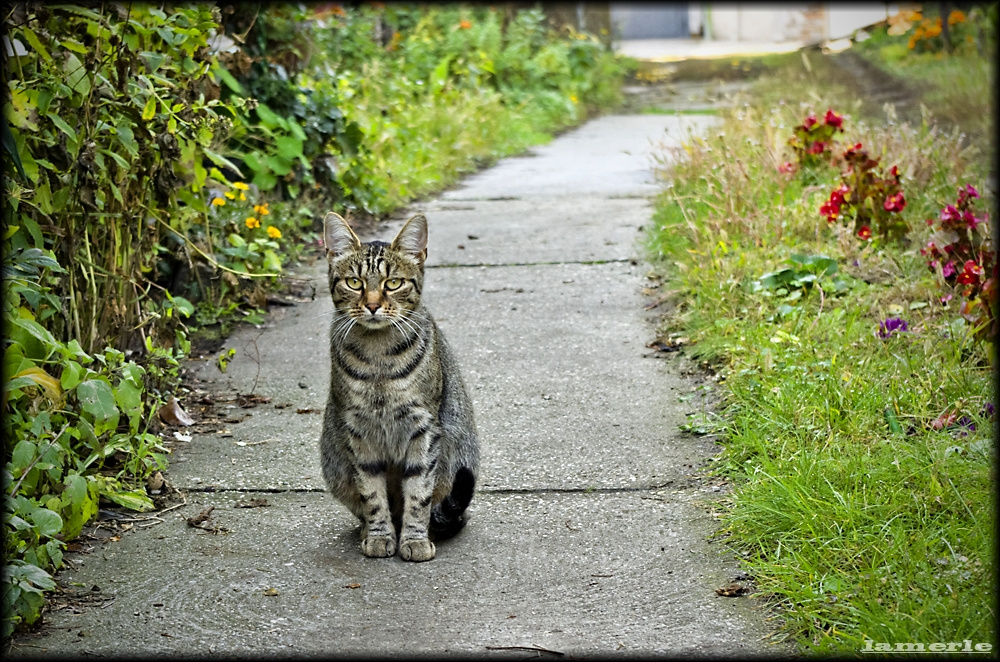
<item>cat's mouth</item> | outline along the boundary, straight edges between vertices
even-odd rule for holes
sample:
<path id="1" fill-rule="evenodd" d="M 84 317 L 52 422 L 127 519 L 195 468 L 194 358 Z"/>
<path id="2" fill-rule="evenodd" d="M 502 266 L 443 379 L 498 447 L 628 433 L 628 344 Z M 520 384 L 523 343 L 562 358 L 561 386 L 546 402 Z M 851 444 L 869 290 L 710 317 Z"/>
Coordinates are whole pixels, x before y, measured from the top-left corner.
<path id="1" fill-rule="evenodd" d="M 357 318 L 359 324 L 368 329 L 382 329 L 392 325 L 392 320 L 387 316 L 367 312 Z"/>

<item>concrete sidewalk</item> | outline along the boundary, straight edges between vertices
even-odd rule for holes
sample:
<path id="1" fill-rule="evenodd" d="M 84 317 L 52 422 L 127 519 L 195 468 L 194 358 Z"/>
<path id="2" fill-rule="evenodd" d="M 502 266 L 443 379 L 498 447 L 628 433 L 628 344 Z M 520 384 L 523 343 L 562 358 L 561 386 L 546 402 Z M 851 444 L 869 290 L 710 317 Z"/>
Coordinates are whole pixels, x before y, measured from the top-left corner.
<path id="1" fill-rule="evenodd" d="M 734 41 L 695 39 L 678 39 L 642 39 L 617 41 L 614 45 L 614 52 L 631 57 L 651 62 L 673 62 L 691 59 L 703 59 L 755 57 L 764 55 L 797 51 L 807 45 L 800 41 L 772 42 Z"/>
<path id="2" fill-rule="evenodd" d="M 481 481 L 467 528 L 457 537 L 439 544 L 436 560 L 423 564 L 361 556 L 357 521 L 323 490 L 317 447 L 329 373 L 327 333 L 331 310 L 322 260 L 304 271 L 318 289 L 316 301 L 274 311 L 262 329 L 243 328 L 225 343 L 238 353 L 225 375 L 209 360 L 193 366 L 201 388 L 218 402 L 213 422 L 203 420 L 190 442 L 177 442 L 167 479 L 186 493 L 187 504 L 82 555 L 59 579 L 80 597 L 74 607 L 51 612 L 41 635 L 19 639 L 16 657 L 90 654 L 322 656 L 390 655 L 531 657 L 556 653 L 577 658 L 618 655 L 772 655 L 764 613 L 748 598 L 720 597 L 715 593 L 739 572 L 731 551 L 707 541 L 716 528 L 709 511 L 715 491 L 692 476 L 716 448 L 677 431 L 691 407 L 677 398 L 690 390 L 667 362 L 642 358 L 654 333 L 640 294 L 649 267 L 641 262 L 639 228 L 651 220 L 650 198 L 658 189 L 650 165 L 656 142 L 680 140 L 687 129 L 702 131 L 714 120 L 706 116 L 605 116 L 466 180 L 462 186 L 413 207 L 429 218 L 430 240 L 425 298 L 460 360 L 473 398 L 483 447 Z M 225 400 L 252 390 L 271 401 L 246 410 Z M 211 506 L 212 534 L 184 522 Z M 379 238 L 392 238 L 401 220 L 379 227 Z"/>

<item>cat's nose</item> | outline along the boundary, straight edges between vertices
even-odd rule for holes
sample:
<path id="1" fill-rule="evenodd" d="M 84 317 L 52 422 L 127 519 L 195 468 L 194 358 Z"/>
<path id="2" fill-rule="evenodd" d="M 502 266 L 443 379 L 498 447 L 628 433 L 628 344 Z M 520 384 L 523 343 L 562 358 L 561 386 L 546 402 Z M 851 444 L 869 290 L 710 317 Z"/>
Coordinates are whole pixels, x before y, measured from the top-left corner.
<path id="1" fill-rule="evenodd" d="M 380 306 L 380 304 L 376 302 L 374 303 L 368 303 L 364 306 L 374 315 L 376 313 Z"/>

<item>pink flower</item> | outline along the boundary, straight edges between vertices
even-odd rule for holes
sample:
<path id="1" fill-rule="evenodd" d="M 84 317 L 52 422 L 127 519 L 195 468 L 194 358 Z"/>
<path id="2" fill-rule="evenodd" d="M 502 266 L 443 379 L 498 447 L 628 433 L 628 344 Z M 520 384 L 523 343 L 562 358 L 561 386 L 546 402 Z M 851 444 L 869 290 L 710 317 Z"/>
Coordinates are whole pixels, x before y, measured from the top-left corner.
<path id="1" fill-rule="evenodd" d="M 976 217 L 970 210 L 965 210 L 962 214 L 962 219 L 966 224 L 969 229 L 975 230 L 979 224 L 983 223 L 987 219 Z"/>
<path id="2" fill-rule="evenodd" d="M 795 165 L 792 161 L 788 161 L 778 166 L 778 172 L 785 174 L 792 174 L 795 170 Z"/>
<path id="3" fill-rule="evenodd" d="M 956 274 L 956 271 L 954 267 L 954 264 L 951 260 L 942 266 L 942 276 L 946 279 L 950 278 Z"/>
<path id="4" fill-rule="evenodd" d="M 954 206 L 949 204 L 941 211 L 939 219 L 946 224 L 952 223 L 956 223 L 962 220 L 962 213 Z"/>
<path id="5" fill-rule="evenodd" d="M 888 197 L 885 201 L 883 206 L 886 211 L 895 212 L 900 212 L 905 208 L 906 204 L 903 193 L 899 192 Z"/>
<path id="6" fill-rule="evenodd" d="M 976 189 L 972 185 L 968 184 L 959 188 L 957 203 L 959 207 L 963 207 L 967 204 L 971 198 L 978 198 L 980 197 Z"/>
<path id="7" fill-rule="evenodd" d="M 843 130 L 842 126 L 843 122 L 843 117 L 830 109 L 829 108 L 824 117 L 824 123 L 837 129 Z"/>

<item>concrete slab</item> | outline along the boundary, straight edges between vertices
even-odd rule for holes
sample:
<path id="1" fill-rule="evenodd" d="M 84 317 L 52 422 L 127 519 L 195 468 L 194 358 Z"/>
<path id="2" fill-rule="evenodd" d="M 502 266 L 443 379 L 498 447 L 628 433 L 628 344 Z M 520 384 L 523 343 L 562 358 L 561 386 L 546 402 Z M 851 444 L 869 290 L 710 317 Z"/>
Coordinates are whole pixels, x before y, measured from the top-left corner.
<path id="1" fill-rule="evenodd" d="M 644 324 L 641 297 L 635 286 L 646 269 L 625 261 L 591 265 L 571 264 L 429 269 L 424 298 L 460 359 L 473 400 L 483 447 L 482 489 L 574 489 L 654 486 L 686 476 L 705 455 L 706 444 L 673 434 L 692 405 L 681 407 L 678 399 L 687 389 L 662 361 L 643 359 L 651 330 Z M 329 372 L 326 355 L 328 322 L 332 304 L 325 298 L 284 313 L 263 331 L 242 328 L 225 344 L 238 350 L 223 380 L 214 362 L 200 362 L 194 374 L 245 394 L 252 391 L 273 400 L 248 410 L 229 404 L 212 434 L 192 433 L 192 442 L 178 443 L 167 478 L 180 488 L 253 489 L 323 489 L 317 449 Z"/>
<path id="2" fill-rule="evenodd" d="M 428 213 L 431 239 L 425 298 L 463 366 L 483 440 L 482 476 L 467 530 L 440 545 L 436 560 L 420 564 L 362 557 L 355 520 L 322 489 L 317 446 L 329 376 L 327 334 L 331 310 L 322 261 L 302 269 L 302 276 L 317 287 L 316 301 L 272 311 L 262 328 L 241 328 L 225 343 L 238 353 L 223 375 L 211 360 L 188 364 L 199 391 L 186 401 L 201 422 L 188 442 L 177 441 L 167 479 L 186 493 L 188 505 L 155 519 L 141 519 L 88 554 L 70 554 L 75 567 L 59 576 L 68 608 L 46 614 L 46 627 L 14 648 L 15 657 L 135 653 L 182 655 L 353 656 L 540 655 L 539 648 L 575 657 L 612 655 L 773 655 L 764 614 L 751 599 L 721 598 L 714 593 L 738 572 L 731 552 L 706 542 L 715 526 L 706 510 L 712 488 L 690 475 L 713 453 L 712 443 L 680 434 L 677 427 L 695 406 L 677 399 L 689 388 L 666 362 L 642 358 L 654 332 L 641 306 L 645 271 L 634 242 L 652 210 L 646 197 L 659 191 L 650 167 L 657 139 L 680 140 L 683 127 L 706 131 L 712 117 L 603 117 L 536 149 L 533 157 L 508 159 L 420 207 Z M 215 534 L 189 527 L 185 520 L 213 505 L 212 523 L 227 530 Z M 271 400 L 246 410 L 223 398 L 252 392 Z M 218 396 L 215 408 L 201 413 L 197 401 L 207 393 Z M 236 501 L 264 498 L 268 506 L 237 509 Z M 392 237 L 401 220 L 381 227 L 379 237 Z"/>
<path id="3" fill-rule="evenodd" d="M 492 168 L 483 171 L 464 180 L 461 186 L 442 195 L 442 200 L 485 200 L 516 197 L 574 198 L 583 195 L 599 195 L 607 197 L 653 195 L 660 190 L 651 167 L 662 145 L 678 145 L 692 132 L 702 131 L 719 120 L 710 116 L 626 115 L 609 115 L 598 118 L 564 134 L 550 144 L 533 148 L 530 155 L 505 159 Z"/>
<path id="4" fill-rule="evenodd" d="M 230 654 L 239 651 L 272 657 L 378 655 L 390 650 L 409 656 L 527 655 L 509 646 L 540 647 L 574 657 L 639 654 L 737 656 L 765 652 L 765 645 L 745 629 L 749 602 L 716 596 L 713 589 L 726 584 L 736 569 L 731 557 L 703 541 L 713 528 L 711 518 L 689 493 L 661 491 L 652 493 L 536 494 L 485 494 L 475 503 L 470 523 L 460 536 L 440 544 L 436 560 L 426 565 L 361 557 L 356 523 L 325 494 L 270 494 L 264 508 L 234 508 L 244 494 L 190 494 L 188 507 L 163 516 L 164 523 L 130 532 L 104 547 L 98 557 L 77 558 L 77 569 L 65 572 L 64 581 L 74 594 L 100 599 L 99 606 L 75 614 L 70 608 L 48 614 L 48 635 L 16 653 L 18 658 L 105 655 L 142 651 L 145 656 Z M 189 527 L 183 520 L 213 505 L 212 521 L 227 532 L 214 534 Z"/>

